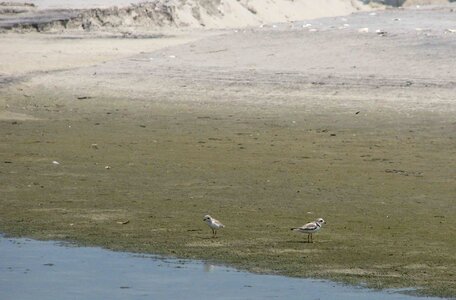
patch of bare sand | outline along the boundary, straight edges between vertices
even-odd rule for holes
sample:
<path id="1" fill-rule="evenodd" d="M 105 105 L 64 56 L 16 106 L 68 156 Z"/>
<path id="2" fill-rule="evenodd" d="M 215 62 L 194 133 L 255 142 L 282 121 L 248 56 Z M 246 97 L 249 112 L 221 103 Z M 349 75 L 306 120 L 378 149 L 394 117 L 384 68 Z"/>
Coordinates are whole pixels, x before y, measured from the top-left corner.
<path id="1" fill-rule="evenodd" d="M 270 249 L 269 249 L 271 253 L 278 254 L 287 254 L 291 253 L 296 254 L 307 254 L 312 253 L 319 252 L 322 250 L 316 249 L 282 249 L 272 248 Z"/>
<path id="2" fill-rule="evenodd" d="M 386 277 L 398 277 L 402 276 L 399 273 L 393 272 L 382 273 L 377 270 L 373 270 L 356 268 L 340 268 L 336 269 L 332 268 L 334 269 L 325 269 L 324 273 L 333 274 L 347 275 L 354 276 L 352 275 L 359 276 L 367 276 Z"/>
<path id="3" fill-rule="evenodd" d="M 76 212 L 69 209 L 59 208 L 34 208 L 30 210 L 43 213 L 50 212 L 59 212 L 64 214 L 71 213 L 75 217 L 89 220 L 98 222 L 113 221 L 117 221 L 126 219 L 126 212 L 123 210 L 103 210 L 99 211 L 95 210 L 87 211 L 78 211 Z"/>
<path id="4" fill-rule="evenodd" d="M 100 64 L 110 61 L 134 55 L 143 52 L 148 52 L 197 40 L 214 33 L 204 32 L 192 32 L 182 33 L 176 32 L 171 35 L 165 35 L 148 36 L 141 38 L 123 38 L 116 35 L 101 36 L 97 35 L 46 35 L 34 33 L 22 34 L 8 34 L 0 35 L 0 74 L 19 76 L 32 72 L 45 73 L 50 71 L 72 69 Z"/>
<path id="5" fill-rule="evenodd" d="M 0 121 L 28 121 L 41 120 L 39 119 L 34 117 L 30 115 L 21 113 L 17 113 L 8 111 L 0 111 Z"/>
<path id="6" fill-rule="evenodd" d="M 216 242 L 212 240 L 203 240 L 205 241 L 200 241 L 188 243 L 185 245 L 188 247 L 209 247 L 211 248 L 216 247 L 220 247 L 224 246 L 224 244 L 220 242 Z"/>

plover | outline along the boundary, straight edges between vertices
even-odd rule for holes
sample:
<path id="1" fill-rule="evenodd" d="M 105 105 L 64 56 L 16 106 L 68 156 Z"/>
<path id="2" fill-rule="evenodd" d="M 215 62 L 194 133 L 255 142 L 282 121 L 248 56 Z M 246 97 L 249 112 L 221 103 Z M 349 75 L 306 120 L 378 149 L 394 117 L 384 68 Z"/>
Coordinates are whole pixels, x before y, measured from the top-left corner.
<path id="1" fill-rule="evenodd" d="M 295 228 L 291 228 L 291 230 L 296 231 L 302 233 L 307 233 L 308 235 L 308 243 L 309 243 L 313 242 L 313 238 L 312 234 L 318 232 L 321 228 L 323 224 L 327 224 L 326 223 L 321 217 L 313 222 L 308 223 L 300 227 Z"/>
<path id="2" fill-rule="evenodd" d="M 221 223 L 221 222 L 213 218 L 209 215 L 205 215 L 203 219 L 203 221 L 207 223 L 208 226 L 212 229 L 213 237 L 216 237 L 217 231 L 218 229 L 226 227 Z"/>

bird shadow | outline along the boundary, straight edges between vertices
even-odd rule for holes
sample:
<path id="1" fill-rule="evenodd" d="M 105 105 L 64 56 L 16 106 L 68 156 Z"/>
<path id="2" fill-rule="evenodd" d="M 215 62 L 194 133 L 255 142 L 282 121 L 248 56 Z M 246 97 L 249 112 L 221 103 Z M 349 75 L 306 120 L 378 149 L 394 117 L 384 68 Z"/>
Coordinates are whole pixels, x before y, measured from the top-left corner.
<path id="1" fill-rule="evenodd" d="M 289 244 L 311 244 L 314 242 L 310 242 L 306 240 L 287 240 L 289 241 L 284 241 L 284 243 Z"/>
<path id="2" fill-rule="evenodd" d="M 196 237 L 199 239 L 206 240 L 214 240 L 218 239 L 218 237 L 214 237 L 210 236 L 209 237 L 201 236 Z"/>

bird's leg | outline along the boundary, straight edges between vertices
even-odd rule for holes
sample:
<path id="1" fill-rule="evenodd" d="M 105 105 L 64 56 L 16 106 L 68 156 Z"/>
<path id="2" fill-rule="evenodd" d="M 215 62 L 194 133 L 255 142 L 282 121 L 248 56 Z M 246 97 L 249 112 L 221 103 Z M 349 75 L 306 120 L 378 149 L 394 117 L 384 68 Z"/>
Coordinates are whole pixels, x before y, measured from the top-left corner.
<path id="1" fill-rule="evenodd" d="M 308 243 L 310 243 L 310 234 L 308 234 Z"/>
<path id="2" fill-rule="evenodd" d="M 214 236 L 216 239 L 217 230 L 214 230 L 215 233 Z"/>
<path id="3" fill-rule="evenodd" d="M 211 227 L 212 231 L 212 237 L 214 237 L 215 233 L 214 229 L 212 228 Z"/>
<path id="4" fill-rule="evenodd" d="M 311 243 L 313 243 L 313 237 L 312 232 L 310 235 Z"/>

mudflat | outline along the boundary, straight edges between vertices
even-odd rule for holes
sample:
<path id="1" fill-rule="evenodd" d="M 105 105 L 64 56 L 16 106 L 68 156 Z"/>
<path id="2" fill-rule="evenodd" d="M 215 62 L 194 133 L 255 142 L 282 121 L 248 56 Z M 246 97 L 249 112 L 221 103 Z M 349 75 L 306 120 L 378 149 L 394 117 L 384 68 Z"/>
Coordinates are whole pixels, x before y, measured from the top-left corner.
<path id="1" fill-rule="evenodd" d="M 86 46 L 89 52 L 73 53 L 75 40 L 61 35 L 5 34 L 0 39 L 9 39 L 9 47 L 24 55 L 17 61 L 28 60 L 31 64 L 11 69 L 0 77 L 0 122 L 1 188 L 0 231 L 16 236 L 76 241 L 84 245 L 99 245 L 110 249 L 161 254 L 219 262 L 255 272 L 324 278 L 376 287 L 416 287 L 421 294 L 456 297 L 455 273 L 456 183 L 456 35 L 451 27 L 456 14 L 453 5 L 437 7 L 366 12 L 343 17 L 289 23 L 253 29 L 223 30 L 207 33 L 188 31 L 175 44 L 161 44 L 177 36 L 123 39 L 80 35 L 80 44 L 119 42 L 117 49 Z M 289 229 L 320 217 L 328 221 L 311 243 Z M 66 68 L 46 66 L 35 69 L 33 55 L 40 51 L 58 66 L 61 60 L 52 60 L 53 55 L 73 54 Z M 226 225 L 214 239 L 201 218 L 209 213 Z M 35 43 L 48 40 L 36 51 L 26 52 L 27 47 L 14 47 L 14 43 Z M 137 53 L 127 52 L 129 42 L 139 44 Z M 59 44 L 61 52 L 51 52 Z"/>

